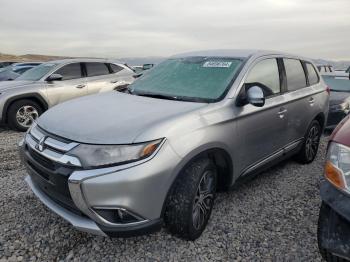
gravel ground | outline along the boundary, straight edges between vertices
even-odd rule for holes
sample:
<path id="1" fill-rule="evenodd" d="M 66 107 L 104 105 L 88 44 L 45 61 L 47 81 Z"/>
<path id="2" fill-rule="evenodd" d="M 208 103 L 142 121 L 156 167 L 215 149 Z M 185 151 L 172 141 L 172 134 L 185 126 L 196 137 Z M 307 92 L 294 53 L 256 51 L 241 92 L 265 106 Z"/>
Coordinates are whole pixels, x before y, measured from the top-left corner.
<path id="1" fill-rule="evenodd" d="M 315 162 L 309 165 L 302 166 L 291 160 L 269 170 L 236 190 L 218 195 L 211 219 L 203 235 L 196 242 L 189 242 L 173 237 L 164 230 L 151 235 L 125 239 L 111 239 L 99 237 L 76 231 L 66 222 L 43 206 L 28 188 L 23 180 L 26 173 L 18 158 L 17 151 L 17 143 L 23 134 L 0 128 L 0 261 L 53 261 L 58 260 L 91 261 L 95 260 L 112 261 L 163 261 L 167 260 L 204 261 L 222 260 L 239 261 L 321 261 L 317 248 L 316 227 L 320 203 L 319 192 L 319 179 L 322 173 L 327 138 L 323 138 L 318 156 Z"/>

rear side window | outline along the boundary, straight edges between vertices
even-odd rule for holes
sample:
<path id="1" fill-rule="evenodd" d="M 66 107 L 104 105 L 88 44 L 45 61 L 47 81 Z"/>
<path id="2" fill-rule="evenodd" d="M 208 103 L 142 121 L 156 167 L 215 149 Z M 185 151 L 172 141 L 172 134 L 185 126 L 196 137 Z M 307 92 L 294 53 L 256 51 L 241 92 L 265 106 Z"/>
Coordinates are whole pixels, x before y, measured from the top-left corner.
<path id="1" fill-rule="evenodd" d="M 81 78 L 82 76 L 81 66 L 80 63 L 73 63 L 64 66 L 56 71 L 55 73 L 58 74 L 62 75 L 62 80 L 68 80 Z"/>
<path id="2" fill-rule="evenodd" d="M 300 60 L 294 59 L 283 59 L 286 72 L 287 82 L 287 86 L 289 91 L 294 91 L 303 88 L 307 86 L 305 73 Z"/>
<path id="3" fill-rule="evenodd" d="M 110 66 L 112 70 L 113 73 L 116 73 L 124 69 L 122 67 L 115 64 L 110 64 Z"/>
<path id="4" fill-rule="evenodd" d="M 266 59 L 259 62 L 252 68 L 247 77 L 245 83 L 246 86 L 250 86 L 257 85 L 262 88 L 266 97 L 276 94 L 280 93 L 280 82 L 278 65 L 276 59 Z"/>
<path id="5" fill-rule="evenodd" d="M 312 85 L 317 84 L 319 82 L 319 78 L 313 65 L 309 63 L 305 63 L 306 65 L 307 70 L 308 72 L 309 84 Z"/>
<path id="6" fill-rule="evenodd" d="M 107 66 L 105 65 L 107 64 L 96 62 L 92 62 L 90 63 L 86 63 L 87 76 L 90 77 L 96 76 L 105 75 L 109 74 L 109 71 Z"/>

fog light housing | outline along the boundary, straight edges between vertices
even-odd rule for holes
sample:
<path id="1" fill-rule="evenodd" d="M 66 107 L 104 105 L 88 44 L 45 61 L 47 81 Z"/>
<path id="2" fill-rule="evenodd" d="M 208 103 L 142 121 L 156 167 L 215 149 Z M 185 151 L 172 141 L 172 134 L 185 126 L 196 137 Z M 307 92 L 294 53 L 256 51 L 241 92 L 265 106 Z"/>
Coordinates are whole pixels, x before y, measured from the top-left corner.
<path id="1" fill-rule="evenodd" d="M 110 223 L 115 224 L 127 224 L 140 222 L 144 220 L 144 219 L 137 215 L 123 208 L 94 208 L 95 212 L 102 218 Z"/>

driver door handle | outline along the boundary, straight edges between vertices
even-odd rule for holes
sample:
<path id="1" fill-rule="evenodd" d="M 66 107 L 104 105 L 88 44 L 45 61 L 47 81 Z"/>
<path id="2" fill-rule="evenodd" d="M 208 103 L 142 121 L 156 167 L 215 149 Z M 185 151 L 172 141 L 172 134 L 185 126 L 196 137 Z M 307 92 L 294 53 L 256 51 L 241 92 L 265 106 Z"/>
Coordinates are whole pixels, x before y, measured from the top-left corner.
<path id="1" fill-rule="evenodd" d="M 284 118 L 285 112 L 286 114 L 288 110 L 282 107 L 282 109 L 281 107 L 278 113 L 278 114 L 281 119 Z"/>
<path id="2" fill-rule="evenodd" d="M 83 84 L 80 84 L 75 87 L 80 89 L 85 87 L 87 85 Z"/>

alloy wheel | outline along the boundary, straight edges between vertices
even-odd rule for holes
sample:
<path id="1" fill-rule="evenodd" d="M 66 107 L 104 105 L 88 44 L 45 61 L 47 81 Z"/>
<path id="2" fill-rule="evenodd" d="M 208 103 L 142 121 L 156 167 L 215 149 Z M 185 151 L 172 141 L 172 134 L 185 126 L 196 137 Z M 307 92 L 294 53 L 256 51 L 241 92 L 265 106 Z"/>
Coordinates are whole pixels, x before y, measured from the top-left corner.
<path id="1" fill-rule="evenodd" d="M 25 128 L 29 128 L 33 123 L 39 116 L 39 112 L 38 111 L 35 107 L 28 105 L 19 108 L 16 114 L 16 119 L 19 125 Z"/>
<path id="2" fill-rule="evenodd" d="M 206 171 L 201 179 L 200 183 L 199 183 L 194 201 L 192 212 L 192 220 L 193 226 L 196 230 L 200 230 L 205 223 L 210 214 L 213 204 L 214 200 L 215 188 L 216 187 L 215 182 L 215 174 L 211 171 Z"/>
<path id="3" fill-rule="evenodd" d="M 311 160 L 312 159 L 314 158 L 317 153 L 318 148 L 319 144 L 320 136 L 320 132 L 319 128 L 315 125 L 313 126 L 312 126 L 310 130 L 306 141 L 306 145 L 305 147 L 307 159 Z"/>

